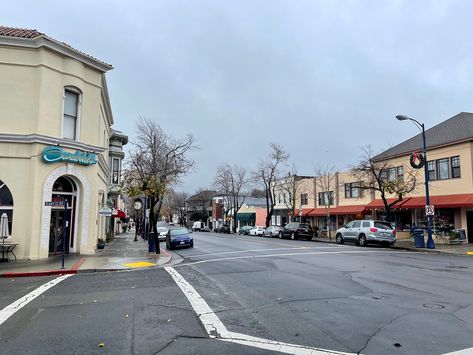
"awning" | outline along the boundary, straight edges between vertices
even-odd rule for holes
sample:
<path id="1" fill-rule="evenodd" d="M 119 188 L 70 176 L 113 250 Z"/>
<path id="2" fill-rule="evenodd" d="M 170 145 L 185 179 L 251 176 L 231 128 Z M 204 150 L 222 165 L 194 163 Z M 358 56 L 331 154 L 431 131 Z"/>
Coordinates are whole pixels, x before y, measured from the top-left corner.
<path id="1" fill-rule="evenodd" d="M 383 209 L 385 208 L 384 203 L 382 199 L 375 199 L 365 206 L 367 210 L 368 209 Z M 391 208 L 404 208 L 404 204 L 412 198 L 406 198 L 396 203 L 395 205 L 391 206 Z M 388 198 L 387 200 L 388 204 L 390 204 L 396 200 L 395 198 Z"/>
<path id="2" fill-rule="evenodd" d="M 237 213 L 237 220 L 240 221 L 255 221 L 256 219 L 256 213 Z"/>
<path id="3" fill-rule="evenodd" d="M 346 206 L 330 207 L 330 215 L 357 215 L 361 214 L 365 209 L 365 205 L 354 205 L 350 206 Z M 326 216 L 329 210 L 325 208 L 318 208 L 306 209 L 302 208 L 302 216 Z M 295 209 L 295 215 L 298 216 L 299 214 L 299 209 Z"/>
<path id="4" fill-rule="evenodd" d="M 430 196 L 430 204 L 437 208 L 454 208 L 469 207 L 473 207 L 473 194 L 455 194 L 457 195 Z M 402 205 L 402 208 L 424 208 L 426 204 L 425 201 L 425 196 L 420 196 L 416 197 L 412 197 Z"/>
<path id="5" fill-rule="evenodd" d="M 126 213 L 124 211 L 120 210 L 117 209 L 116 212 L 112 214 L 112 217 L 116 217 L 122 219 L 126 218 Z M 115 212 L 115 210 L 113 211 Z"/>

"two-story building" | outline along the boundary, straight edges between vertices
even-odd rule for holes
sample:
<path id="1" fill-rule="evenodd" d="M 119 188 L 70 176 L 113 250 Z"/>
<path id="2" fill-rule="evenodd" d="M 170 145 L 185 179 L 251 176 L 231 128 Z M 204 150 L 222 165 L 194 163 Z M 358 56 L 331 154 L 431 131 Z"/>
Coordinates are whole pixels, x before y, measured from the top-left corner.
<path id="1" fill-rule="evenodd" d="M 38 259 L 61 253 L 64 227 L 66 226 L 65 251 L 71 253 L 94 254 L 98 238 L 105 238 L 107 219 L 99 213 L 107 206 L 110 188 L 109 142 L 113 120 L 105 74 L 112 66 L 35 30 L 0 27 L 0 214 L 7 213 L 9 241 L 18 245 L 15 251 L 19 258 Z M 59 205 L 67 200 L 66 207 Z"/>

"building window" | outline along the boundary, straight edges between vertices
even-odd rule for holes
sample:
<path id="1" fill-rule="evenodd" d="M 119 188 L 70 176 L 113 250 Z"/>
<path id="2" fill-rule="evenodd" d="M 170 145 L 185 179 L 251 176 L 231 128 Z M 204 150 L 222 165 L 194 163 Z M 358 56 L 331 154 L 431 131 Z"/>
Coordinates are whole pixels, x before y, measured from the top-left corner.
<path id="1" fill-rule="evenodd" d="M 10 236 L 12 231 L 13 207 L 13 198 L 11 193 L 8 187 L 0 180 L 0 228 L 6 228 L 6 230 L 4 231 L 7 236 Z M 2 215 L 4 221 L 5 216 L 6 214 L 7 221 L 3 223 L 6 223 L 6 227 L 2 224 Z M 2 232 L 0 229 L 0 233 Z"/>
<path id="2" fill-rule="evenodd" d="M 451 162 L 452 178 L 459 178 L 461 177 L 460 166 L 460 157 L 458 156 L 456 156 L 451 158 Z"/>
<path id="3" fill-rule="evenodd" d="M 308 203 L 308 194 L 301 194 L 301 205 L 307 205 Z"/>
<path id="4" fill-rule="evenodd" d="M 449 159 L 447 158 L 445 159 L 443 159 L 437 160 L 437 172 L 438 180 L 450 179 L 449 178 Z"/>
<path id="5" fill-rule="evenodd" d="M 78 93 L 70 90 L 65 90 L 64 99 L 63 129 L 63 138 L 75 140 L 77 139 L 77 135 L 78 115 L 79 95 Z"/>
<path id="6" fill-rule="evenodd" d="M 404 179 L 404 171 L 403 166 L 399 166 L 397 167 L 392 167 L 381 171 L 379 176 L 382 181 L 394 181 L 398 180 L 403 181 Z"/>
<path id="7" fill-rule="evenodd" d="M 120 160 L 116 158 L 113 158 L 112 165 L 112 184 L 119 184 L 120 180 Z"/>
<path id="8" fill-rule="evenodd" d="M 404 171 L 403 166 L 399 166 L 398 168 L 397 166 L 397 179 L 402 182 L 404 181 Z"/>
<path id="9" fill-rule="evenodd" d="M 318 193 L 319 205 L 323 206 L 332 205 L 334 204 L 334 192 L 332 191 L 328 192 L 320 192 Z"/>
<path id="10" fill-rule="evenodd" d="M 435 161 L 428 161 L 427 165 L 429 180 L 434 181 L 432 180 L 436 180 L 436 174 Z"/>
<path id="11" fill-rule="evenodd" d="M 355 182 L 351 183 L 349 183 L 345 184 L 345 198 L 357 198 L 361 197 L 361 192 L 358 186 L 359 186 L 359 183 Z"/>
<path id="12" fill-rule="evenodd" d="M 283 193 L 283 203 L 284 203 L 288 202 L 286 200 L 286 195 L 287 194 Z"/>

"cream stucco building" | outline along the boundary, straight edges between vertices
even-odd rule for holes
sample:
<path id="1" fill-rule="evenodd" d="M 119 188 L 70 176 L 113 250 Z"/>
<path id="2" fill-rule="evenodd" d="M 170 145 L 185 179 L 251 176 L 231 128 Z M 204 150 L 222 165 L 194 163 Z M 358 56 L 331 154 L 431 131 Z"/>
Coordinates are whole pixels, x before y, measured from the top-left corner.
<path id="1" fill-rule="evenodd" d="M 64 208 L 60 206 L 48 206 L 46 202 L 67 200 L 67 236 L 65 246 L 66 251 L 72 253 L 91 254 L 95 252 L 98 237 L 105 239 L 106 226 L 109 222 L 100 212 L 104 213 L 110 186 L 110 171 L 108 151 L 113 121 L 105 74 L 112 66 L 74 49 L 35 30 L 14 29 L 0 26 L 0 213 L 6 213 L 9 218 L 9 241 L 18 245 L 14 251 L 18 258 L 39 259 L 61 252 Z"/>

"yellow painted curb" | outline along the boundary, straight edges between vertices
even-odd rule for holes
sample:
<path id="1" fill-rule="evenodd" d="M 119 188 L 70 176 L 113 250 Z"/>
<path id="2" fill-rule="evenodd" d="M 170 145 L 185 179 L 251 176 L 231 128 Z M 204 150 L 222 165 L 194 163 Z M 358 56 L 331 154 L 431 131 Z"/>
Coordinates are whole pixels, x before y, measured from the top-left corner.
<path id="1" fill-rule="evenodd" d="M 466 253 L 469 255 L 473 255 L 473 251 L 470 251 Z"/>
<path id="2" fill-rule="evenodd" d="M 155 263 L 147 262 L 135 262 L 133 263 L 124 264 L 122 265 L 132 268 L 148 267 L 157 265 Z"/>

